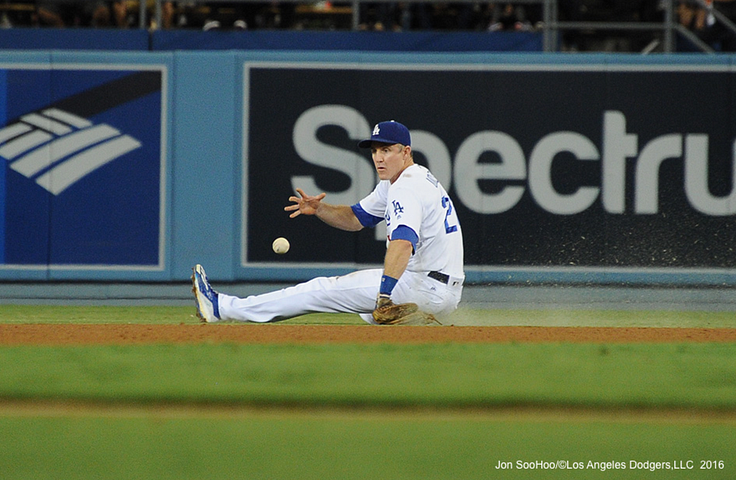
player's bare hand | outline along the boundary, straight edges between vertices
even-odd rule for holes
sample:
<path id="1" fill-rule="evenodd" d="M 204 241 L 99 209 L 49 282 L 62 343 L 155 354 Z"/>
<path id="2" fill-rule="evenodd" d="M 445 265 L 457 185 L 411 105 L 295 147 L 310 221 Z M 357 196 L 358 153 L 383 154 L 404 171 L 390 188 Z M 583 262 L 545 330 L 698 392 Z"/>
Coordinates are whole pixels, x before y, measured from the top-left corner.
<path id="1" fill-rule="evenodd" d="M 295 218 L 301 214 L 310 215 L 315 215 L 322 199 L 324 199 L 326 195 L 324 192 L 318 195 L 314 196 L 307 195 L 302 189 L 298 188 L 296 190 L 300 197 L 294 196 L 290 196 L 289 201 L 294 203 L 285 207 L 284 210 L 291 213 L 289 218 Z"/>

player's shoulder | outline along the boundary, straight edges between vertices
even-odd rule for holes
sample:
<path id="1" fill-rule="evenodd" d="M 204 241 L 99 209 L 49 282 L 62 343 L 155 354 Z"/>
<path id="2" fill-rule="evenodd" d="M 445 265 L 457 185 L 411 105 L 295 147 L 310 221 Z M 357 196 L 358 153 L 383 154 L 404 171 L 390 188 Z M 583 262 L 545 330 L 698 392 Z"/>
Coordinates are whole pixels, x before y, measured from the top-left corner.
<path id="1" fill-rule="evenodd" d="M 394 198 L 402 198 L 406 199 L 411 198 L 421 201 L 421 202 L 430 201 L 435 198 L 438 193 L 438 182 L 432 175 L 427 168 L 420 165 L 413 165 L 404 172 L 398 180 L 391 185 L 389 197 Z"/>
<path id="2" fill-rule="evenodd" d="M 432 195 L 442 190 L 442 187 L 439 182 L 429 170 L 424 166 L 415 164 L 404 173 L 395 184 L 396 188 L 409 189 L 418 192 L 423 192 L 427 195 Z"/>
<path id="3" fill-rule="evenodd" d="M 379 181 L 374 189 L 374 192 L 380 195 L 385 196 L 389 190 L 391 186 L 391 184 L 389 180 L 383 180 Z"/>
<path id="4" fill-rule="evenodd" d="M 434 178 L 427 168 L 418 164 L 413 164 L 405 170 L 393 185 L 400 188 L 403 187 L 415 187 L 427 183 L 427 179 L 434 179 Z"/>

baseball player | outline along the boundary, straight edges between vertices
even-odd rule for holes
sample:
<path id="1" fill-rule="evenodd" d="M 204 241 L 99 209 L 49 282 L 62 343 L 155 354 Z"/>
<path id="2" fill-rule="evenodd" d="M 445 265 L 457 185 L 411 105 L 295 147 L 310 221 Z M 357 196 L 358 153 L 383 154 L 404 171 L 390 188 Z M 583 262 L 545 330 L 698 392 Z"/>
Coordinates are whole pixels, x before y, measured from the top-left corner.
<path id="1" fill-rule="evenodd" d="M 213 291 L 202 265 L 194 266 L 192 280 L 198 316 L 204 321 L 233 320 L 253 322 L 272 322 L 314 312 L 357 313 L 370 324 L 436 325 L 442 317 L 454 311 L 459 303 L 464 279 L 462 231 L 453 204 L 446 191 L 427 168 L 414 163 L 409 129 L 397 122 L 387 121 L 375 125 L 370 138 L 358 143 L 360 148 L 370 148 L 374 165 L 380 180 L 373 192 L 354 205 L 333 205 L 324 201 L 325 193 L 313 196 L 297 188 L 298 196 L 291 196 L 285 209 L 292 218 L 302 215 L 313 215 L 333 227 L 349 231 L 372 227 L 385 220 L 387 228 L 387 248 L 383 268 L 361 270 L 343 276 L 321 277 L 278 291 L 242 298 Z"/>

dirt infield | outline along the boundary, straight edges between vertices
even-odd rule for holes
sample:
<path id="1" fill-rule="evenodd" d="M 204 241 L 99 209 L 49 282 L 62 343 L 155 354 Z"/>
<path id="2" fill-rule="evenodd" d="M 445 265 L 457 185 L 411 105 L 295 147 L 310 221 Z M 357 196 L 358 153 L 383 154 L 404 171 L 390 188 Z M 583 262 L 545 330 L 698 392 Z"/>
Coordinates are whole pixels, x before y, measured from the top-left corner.
<path id="1" fill-rule="evenodd" d="M 170 343 L 247 343 L 259 344 L 289 343 L 304 344 L 333 343 L 439 343 L 459 342 L 474 343 L 506 343 L 510 342 L 529 343 L 558 342 L 593 343 L 639 343 L 736 342 L 736 329 L 712 328 L 591 327 L 394 327 L 387 327 L 344 325 L 288 325 L 280 324 L 258 325 L 202 325 L 183 324 L 179 325 L 105 324 L 0 324 L 0 345 L 112 345 Z"/>

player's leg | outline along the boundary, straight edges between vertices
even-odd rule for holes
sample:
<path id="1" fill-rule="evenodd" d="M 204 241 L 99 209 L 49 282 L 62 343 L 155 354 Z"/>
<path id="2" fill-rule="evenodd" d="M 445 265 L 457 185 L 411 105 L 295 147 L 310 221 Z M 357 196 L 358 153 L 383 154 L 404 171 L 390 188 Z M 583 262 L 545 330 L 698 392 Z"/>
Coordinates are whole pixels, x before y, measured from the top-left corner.
<path id="1" fill-rule="evenodd" d="M 425 273 L 406 271 L 397 284 L 392 296 L 393 303 L 416 303 L 421 311 L 441 317 L 453 312 L 457 307 L 461 297 L 462 284 L 448 285 L 430 277 Z"/>
<path id="2" fill-rule="evenodd" d="M 269 293 L 241 298 L 220 293 L 218 297 L 220 319 L 256 322 L 272 322 L 310 313 L 322 312 L 327 313 L 368 313 L 373 310 L 382 272 L 380 269 L 357 271 L 347 275 L 332 277 L 321 277 L 290 287 Z"/>
<path id="3" fill-rule="evenodd" d="M 462 288 L 462 282 L 454 282 L 450 285 L 439 282 L 423 273 L 406 271 L 399 280 L 391 296 L 393 302 L 398 304 L 407 303 L 416 303 L 421 311 L 432 314 L 441 319 L 455 311 L 461 298 Z M 363 320 L 371 324 L 376 324 L 371 313 L 359 314 Z"/>

